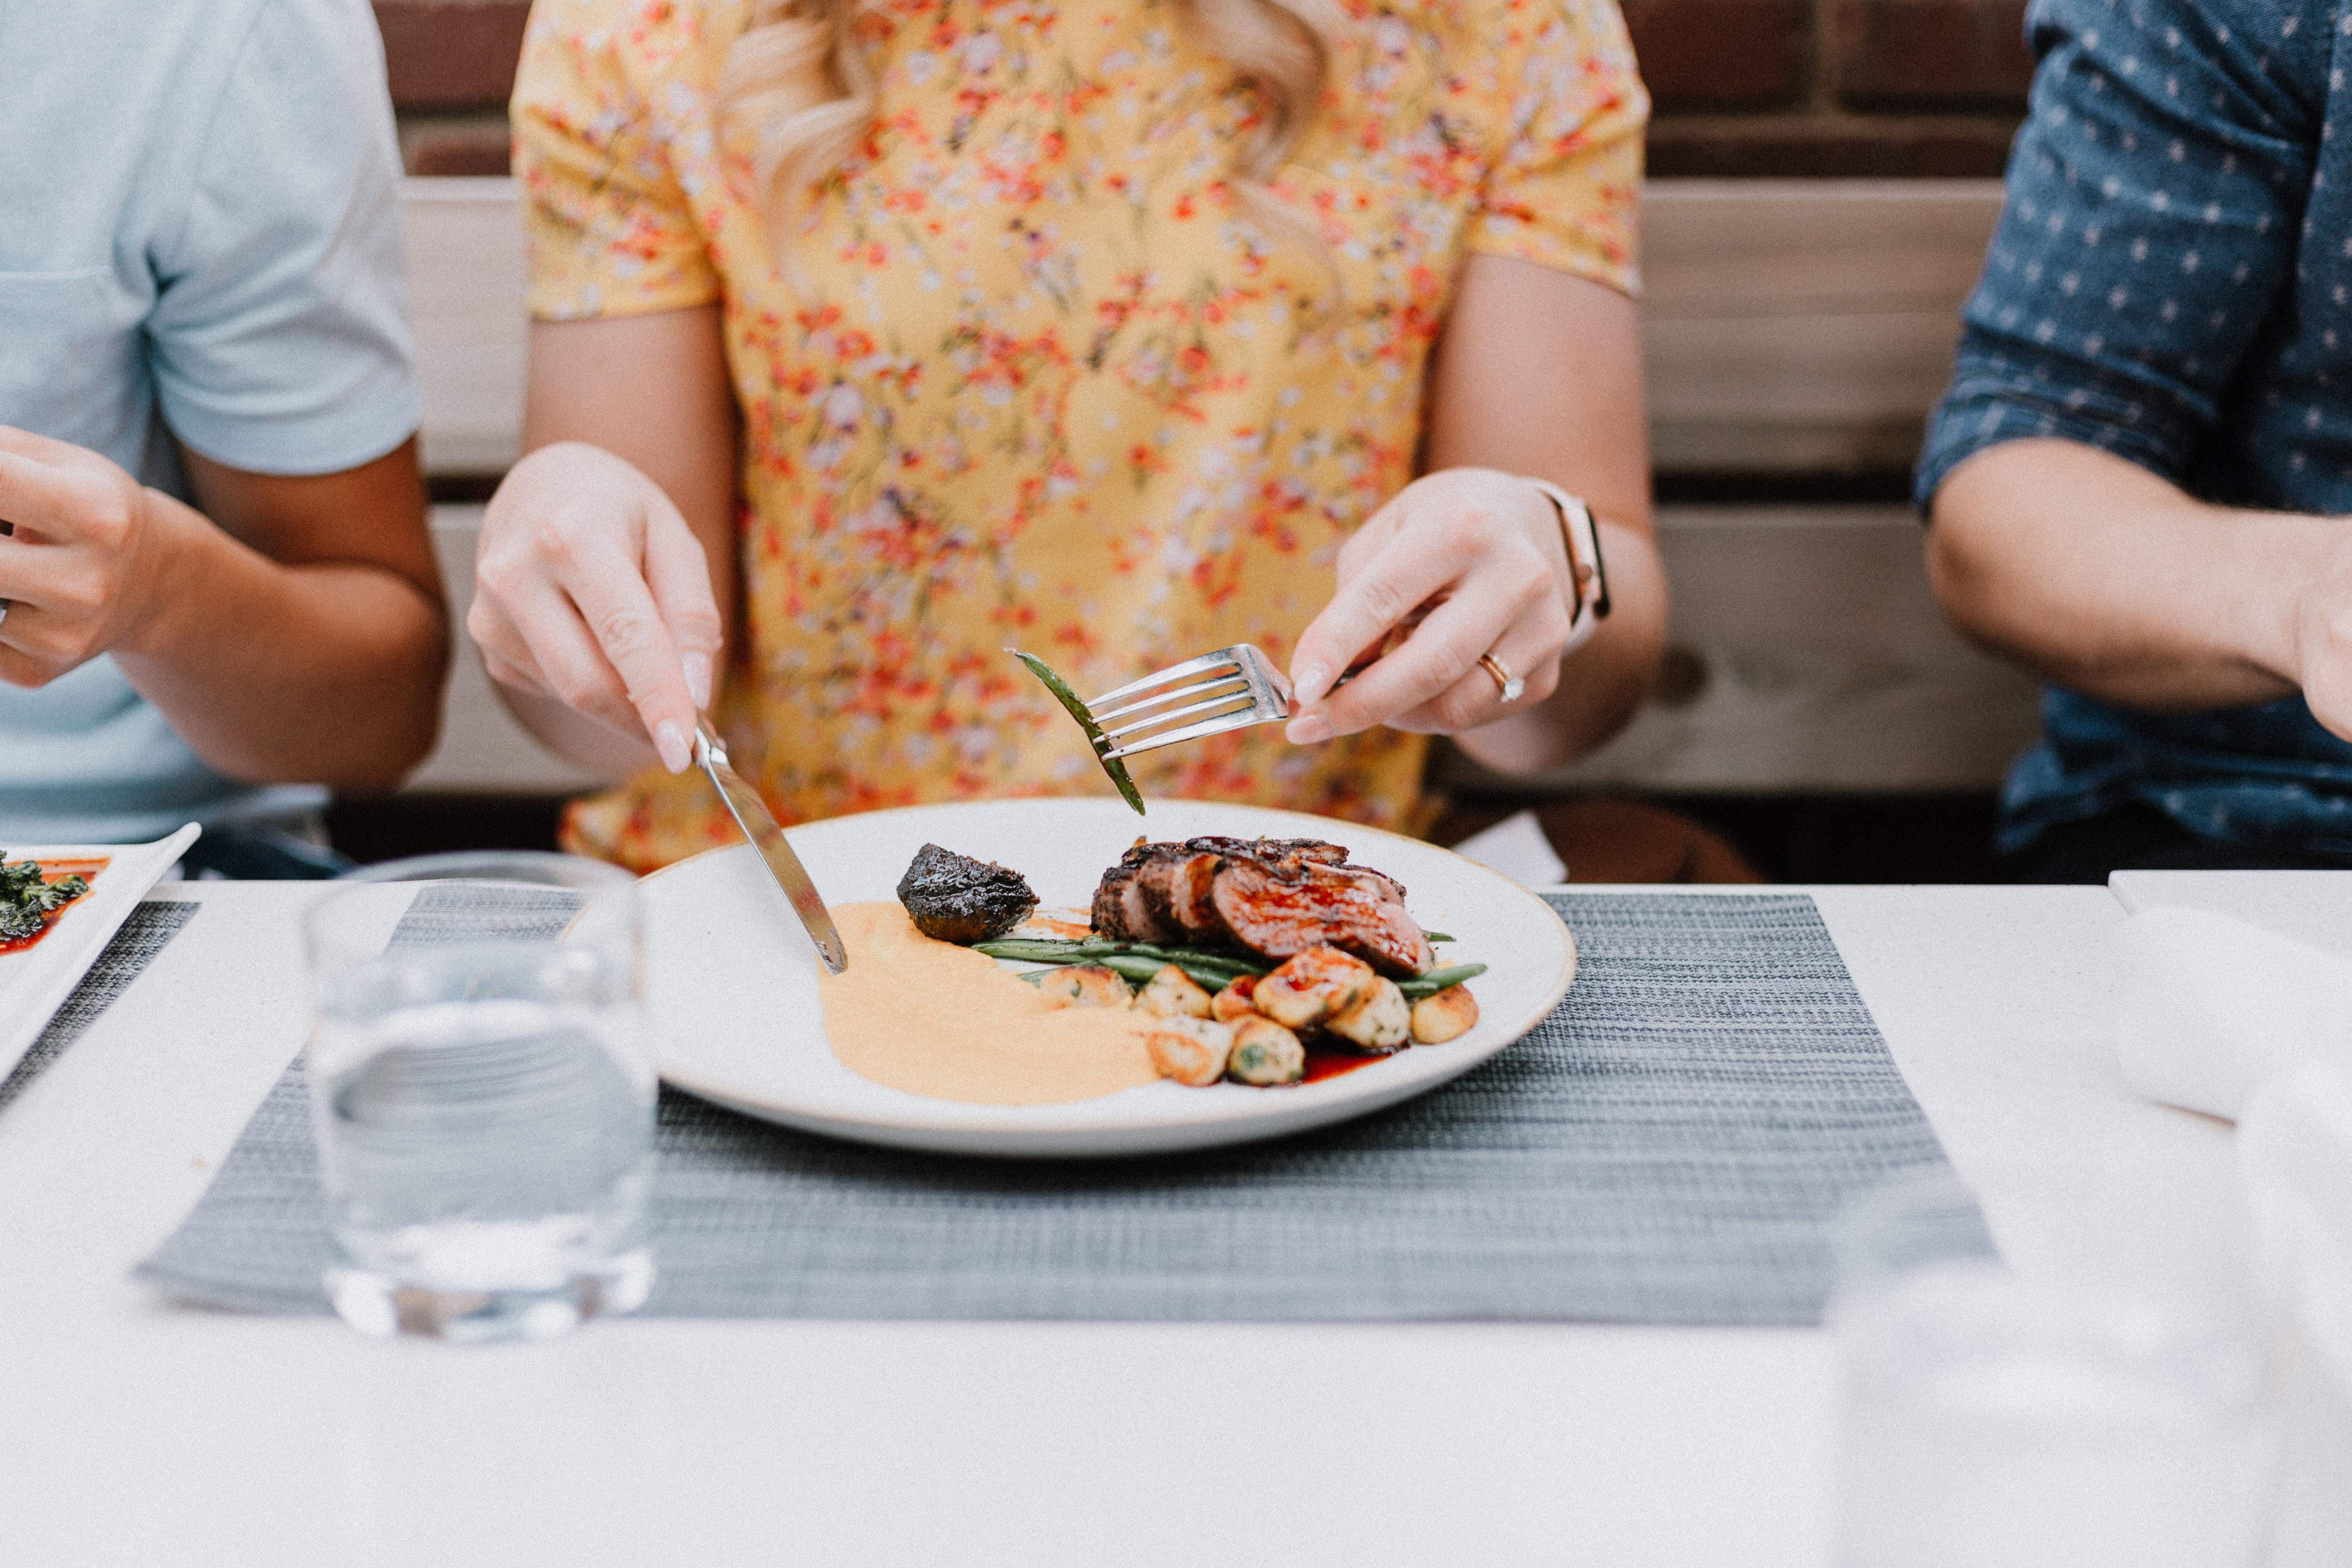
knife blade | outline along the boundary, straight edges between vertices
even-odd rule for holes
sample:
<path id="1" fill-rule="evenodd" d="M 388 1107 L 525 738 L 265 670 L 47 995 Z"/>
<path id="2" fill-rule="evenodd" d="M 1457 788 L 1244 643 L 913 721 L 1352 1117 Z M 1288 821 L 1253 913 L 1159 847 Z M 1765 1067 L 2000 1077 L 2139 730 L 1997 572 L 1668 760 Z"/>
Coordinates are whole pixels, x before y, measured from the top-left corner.
<path id="1" fill-rule="evenodd" d="M 809 875 L 757 793 L 730 766 L 725 748 L 707 724 L 697 723 L 695 757 L 719 791 L 730 816 L 761 855 L 768 869 L 800 920 L 829 973 L 840 974 L 847 966 L 846 948 Z"/>

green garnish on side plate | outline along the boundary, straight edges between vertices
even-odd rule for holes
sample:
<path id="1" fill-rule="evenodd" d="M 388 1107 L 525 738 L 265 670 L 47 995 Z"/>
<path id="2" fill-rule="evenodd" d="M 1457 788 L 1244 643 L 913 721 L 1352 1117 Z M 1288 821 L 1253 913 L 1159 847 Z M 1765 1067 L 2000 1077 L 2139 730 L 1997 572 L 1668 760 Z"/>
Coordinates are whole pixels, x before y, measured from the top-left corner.
<path id="1" fill-rule="evenodd" d="M 23 942 L 39 934 L 51 915 L 89 890 L 87 879 L 78 875 L 63 877 L 52 883 L 45 880 L 38 863 L 28 859 L 9 864 L 0 858 L 0 942 Z"/>
<path id="2" fill-rule="evenodd" d="M 1005 649 L 1024 664 L 1082 726 L 1105 771 L 1126 802 L 1139 815 L 1145 815 L 1144 800 L 1122 760 L 1107 755 L 1111 749 L 1109 741 L 1074 690 L 1039 658 L 1016 648 Z"/>

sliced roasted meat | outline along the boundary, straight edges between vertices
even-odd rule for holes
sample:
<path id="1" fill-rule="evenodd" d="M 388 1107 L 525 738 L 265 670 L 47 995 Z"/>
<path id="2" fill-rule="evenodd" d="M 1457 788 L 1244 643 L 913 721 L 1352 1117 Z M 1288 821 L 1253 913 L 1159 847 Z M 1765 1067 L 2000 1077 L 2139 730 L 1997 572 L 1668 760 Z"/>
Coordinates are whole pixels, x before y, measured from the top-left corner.
<path id="1" fill-rule="evenodd" d="M 1167 909 L 1165 881 L 1170 863 L 1188 858 L 1190 852 L 1182 845 L 1137 842 L 1124 853 L 1119 863 L 1107 871 L 1096 892 L 1091 912 L 1094 930 L 1106 937 L 1139 942 L 1183 941 L 1183 928 L 1159 911 Z"/>
<path id="2" fill-rule="evenodd" d="M 1242 839 L 1214 836 L 1192 838 L 1184 843 L 1187 849 L 1210 852 L 1232 858 L 1251 858 L 1274 865 L 1303 860 L 1339 866 L 1347 861 L 1349 852 L 1343 847 L 1315 839 Z"/>
<path id="3" fill-rule="evenodd" d="M 1181 852 L 1150 861 L 1137 872 L 1147 907 L 1159 927 L 1177 933 L 1185 942 L 1213 943 L 1226 940 L 1227 933 L 1213 900 L 1213 879 L 1225 859 L 1216 853 L 1205 852 L 1187 854 Z"/>
<path id="4" fill-rule="evenodd" d="M 1393 974 L 1409 975 L 1433 965 L 1433 952 L 1403 907 L 1404 889 L 1395 880 L 1370 868 L 1348 865 L 1345 847 L 1315 839 L 1244 839 L 1205 836 L 1177 843 L 1137 843 L 1104 875 L 1091 910 L 1096 931 L 1121 940 L 1238 946 L 1278 962 L 1318 944 L 1333 945 Z"/>
<path id="5" fill-rule="evenodd" d="M 1381 900 L 1402 907 L 1404 901 L 1404 890 L 1402 885 L 1384 874 L 1367 868 L 1342 865 L 1328 868 L 1332 874 L 1345 878 L 1358 884 Z"/>
<path id="6" fill-rule="evenodd" d="M 1154 942 L 1169 940 L 1170 933 L 1161 930 L 1150 910 L 1139 877 L 1139 866 L 1124 863 L 1107 871 L 1096 892 L 1090 912 L 1092 930 L 1103 936 L 1127 941 Z"/>
<path id="7" fill-rule="evenodd" d="M 1257 861 L 1234 860 L 1219 871 L 1214 886 L 1214 904 L 1228 931 L 1239 944 L 1272 960 L 1285 960 L 1318 945 L 1336 946 L 1391 975 L 1411 976 L 1434 965 L 1434 954 L 1428 940 L 1403 908 L 1370 881 L 1347 873 L 1349 868 L 1309 863 L 1296 876 L 1280 876 Z"/>

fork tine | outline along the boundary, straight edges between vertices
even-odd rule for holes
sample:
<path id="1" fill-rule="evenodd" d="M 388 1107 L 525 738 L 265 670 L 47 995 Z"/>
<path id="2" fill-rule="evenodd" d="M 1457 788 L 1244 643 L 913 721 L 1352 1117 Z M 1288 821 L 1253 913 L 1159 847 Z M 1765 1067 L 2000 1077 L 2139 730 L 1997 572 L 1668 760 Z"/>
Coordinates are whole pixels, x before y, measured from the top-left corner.
<path id="1" fill-rule="evenodd" d="M 1098 725 L 1107 725 L 1108 721 L 1169 703 L 1198 697 L 1221 688 L 1231 693 L 1247 693 L 1250 689 L 1246 678 L 1234 671 L 1192 685 L 1160 692 L 1106 711 L 1097 711 L 1090 708 Z"/>
<path id="2" fill-rule="evenodd" d="M 1123 758 L 1164 746 L 1203 737 L 1234 729 L 1278 721 L 1285 716 L 1277 713 L 1260 716 L 1254 705 L 1224 716 L 1210 719 L 1165 734 L 1152 736 L 1141 741 L 1101 753 L 1107 759 Z"/>
<path id="3" fill-rule="evenodd" d="M 1227 691 L 1185 707 L 1147 716 L 1118 729 L 1106 729 L 1106 738 L 1113 740 L 1194 714 L 1220 709 L 1234 711 L 1230 705 L 1238 700 L 1243 705 L 1242 711 L 1255 708 L 1255 700 L 1244 687 Z"/>
<path id="4" fill-rule="evenodd" d="M 1219 649 L 1187 661 L 1158 670 L 1136 681 L 1089 700 L 1087 705 L 1091 711 L 1108 702 L 1185 678 L 1237 663 L 1231 649 Z"/>

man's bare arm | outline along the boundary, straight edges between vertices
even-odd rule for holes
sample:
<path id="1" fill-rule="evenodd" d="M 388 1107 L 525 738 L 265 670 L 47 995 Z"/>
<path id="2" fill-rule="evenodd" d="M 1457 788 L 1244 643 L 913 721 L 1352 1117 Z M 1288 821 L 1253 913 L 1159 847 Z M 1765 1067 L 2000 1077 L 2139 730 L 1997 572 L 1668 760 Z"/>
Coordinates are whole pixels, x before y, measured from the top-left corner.
<path id="1" fill-rule="evenodd" d="M 317 477 L 278 477 L 237 470 L 186 452 L 195 507 L 143 487 L 100 454 L 26 432 L 0 428 L 0 510 L 16 527 L 0 544 L 0 596 L 16 602 L 0 637 L 0 680 L 36 688 L 104 653 L 205 761 L 229 776 L 257 783 L 318 782 L 352 792 L 389 788 L 430 749 L 436 730 L 448 636 L 414 442 L 357 468 Z"/>
<path id="2" fill-rule="evenodd" d="M 1936 493 L 1927 542 L 1929 574 L 1944 610 L 1967 635 L 2067 688 L 2124 706 L 2182 711 L 2256 704 L 2303 692 L 2320 723 L 2352 739 L 2352 530 L 2333 519 L 2213 507 L 2128 461 L 2076 442 L 2039 438 L 2002 443 L 1960 463 Z"/>

